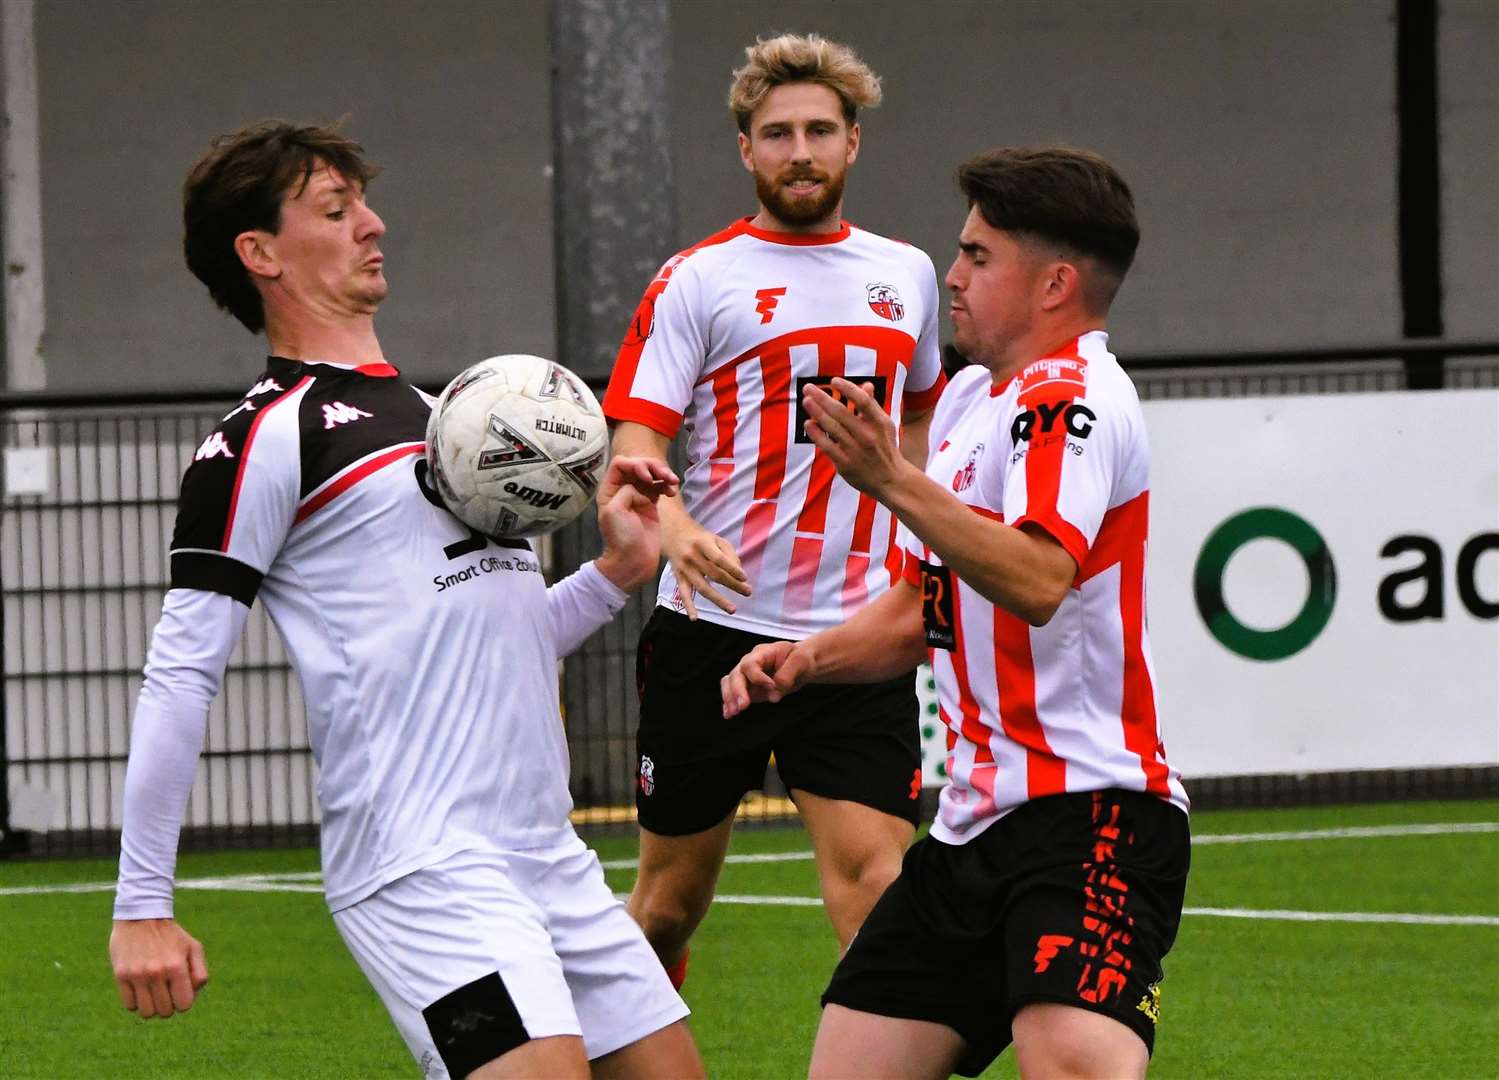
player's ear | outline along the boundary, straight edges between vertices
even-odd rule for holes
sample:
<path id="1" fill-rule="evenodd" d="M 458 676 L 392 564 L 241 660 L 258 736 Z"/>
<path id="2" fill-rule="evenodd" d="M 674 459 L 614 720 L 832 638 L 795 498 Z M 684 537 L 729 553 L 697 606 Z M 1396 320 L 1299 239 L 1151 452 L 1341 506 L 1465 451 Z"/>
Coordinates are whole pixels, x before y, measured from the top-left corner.
<path id="1" fill-rule="evenodd" d="M 248 230 L 237 235 L 234 241 L 234 249 L 241 262 L 249 272 L 257 276 L 269 278 L 278 278 L 281 274 L 282 270 L 273 248 L 274 234 L 264 230 Z"/>
<path id="2" fill-rule="evenodd" d="M 861 128 L 856 120 L 849 127 L 848 147 L 846 153 L 846 165 L 852 165 L 857 159 L 860 142 Z"/>
<path id="3" fill-rule="evenodd" d="M 754 167 L 751 155 L 751 138 L 745 133 L 741 131 L 738 135 L 738 145 L 742 163 L 746 170 L 753 173 Z"/>
<path id="4" fill-rule="evenodd" d="M 1082 297 L 1084 282 L 1081 269 L 1076 263 L 1066 260 L 1057 260 L 1047 266 L 1043 279 L 1041 302 L 1042 310 L 1051 311 Z"/>

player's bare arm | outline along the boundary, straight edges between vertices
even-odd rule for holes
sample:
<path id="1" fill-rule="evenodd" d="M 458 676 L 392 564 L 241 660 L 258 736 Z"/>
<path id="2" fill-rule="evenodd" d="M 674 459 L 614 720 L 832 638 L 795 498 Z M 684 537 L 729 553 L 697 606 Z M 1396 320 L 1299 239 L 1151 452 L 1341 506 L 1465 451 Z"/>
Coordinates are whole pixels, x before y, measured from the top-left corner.
<path id="1" fill-rule="evenodd" d="M 139 920 L 115 920 L 109 943 L 109 954 L 122 1003 L 127 1010 L 136 1012 L 144 1019 L 168 1017 L 191 1008 L 198 992 L 209 981 L 203 946 L 172 919 L 143 919 Z"/>
<path id="2" fill-rule="evenodd" d="M 883 502 L 963 580 L 990 601 L 1034 625 L 1044 625 L 1056 611 L 1077 573 L 1077 564 L 1061 545 L 1038 527 L 1015 528 L 978 516 L 900 454 L 893 423 L 866 389 L 839 378 L 833 384 L 849 403 L 843 406 L 814 385 L 808 385 L 803 398 L 810 417 L 806 428 L 814 443 L 827 454 L 846 482 Z"/>
<path id="3" fill-rule="evenodd" d="M 661 542 L 658 506 L 661 500 L 677 495 L 679 484 L 677 476 L 663 461 L 648 457 L 619 456 L 611 461 L 598 493 L 598 521 L 606 547 L 595 563 L 601 573 L 624 592 L 632 591 L 655 576 L 659 561 Z"/>
<path id="4" fill-rule="evenodd" d="M 724 718 L 733 717 L 757 702 L 775 702 L 813 682 L 870 683 L 895 678 L 913 669 L 927 657 L 919 593 L 913 585 L 901 580 L 878 599 L 862 608 L 847 622 L 798 642 L 775 642 L 759 645 L 749 653 L 721 680 Z"/>
<path id="5" fill-rule="evenodd" d="M 690 620 L 698 618 L 694 595 L 699 594 L 727 613 L 735 613 L 735 603 L 717 589 L 717 585 L 744 596 L 751 596 L 751 587 L 735 550 L 727 540 L 704 529 L 686 511 L 678 491 L 658 501 L 661 548 L 671 564 L 678 581 L 678 595 Z M 615 455 L 649 458 L 665 462 L 670 439 L 645 425 L 623 420 L 617 425 L 613 441 Z"/>
<path id="6" fill-rule="evenodd" d="M 929 453 L 929 431 L 934 409 L 928 409 L 923 411 L 907 413 L 903 416 L 900 431 L 899 445 L 902 456 L 918 468 L 924 471 Z"/>

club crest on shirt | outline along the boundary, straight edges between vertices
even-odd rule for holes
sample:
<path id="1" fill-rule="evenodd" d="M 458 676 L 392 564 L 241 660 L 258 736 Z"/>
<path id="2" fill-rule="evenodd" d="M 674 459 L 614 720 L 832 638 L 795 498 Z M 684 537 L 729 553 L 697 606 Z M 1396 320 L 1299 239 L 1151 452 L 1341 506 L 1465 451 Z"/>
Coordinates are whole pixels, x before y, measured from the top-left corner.
<path id="1" fill-rule="evenodd" d="M 977 462 L 984 449 L 984 443 L 979 443 L 971 451 L 964 465 L 955 473 L 952 483 L 953 492 L 961 492 L 971 487 L 976 477 Z"/>
<path id="2" fill-rule="evenodd" d="M 885 283 L 872 283 L 867 286 L 868 304 L 875 314 L 889 321 L 901 321 L 904 316 L 904 306 L 895 287 Z"/>

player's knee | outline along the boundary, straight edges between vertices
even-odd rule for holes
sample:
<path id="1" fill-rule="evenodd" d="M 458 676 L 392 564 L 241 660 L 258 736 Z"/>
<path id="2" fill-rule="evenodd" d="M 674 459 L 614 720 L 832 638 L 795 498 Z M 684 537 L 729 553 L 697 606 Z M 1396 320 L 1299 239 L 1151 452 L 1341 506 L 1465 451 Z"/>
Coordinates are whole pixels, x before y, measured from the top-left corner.
<path id="1" fill-rule="evenodd" d="M 1017 1061 L 1023 1080 L 1034 1077 L 1050 1080 L 1109 1080 L 1144 1076 L 1148 1062 L 1148 1052 L 1143 1042 L 1125 1026 L 1105 1017 L 1078 1009 L 1045 1004 L 1028 1006 L 1017 1014 L 1014 1024 L 1014 1038 Z"/>
<path id="2" fill-rule="evenodd" d="M 674 954 L 685 945 L 706 911 L 706 905 L 693 902 L 692 898 L 662 889 L 653 889 L 643 896 L 633 896 L 628 909 L 652 946 L 660 955 Z"/>

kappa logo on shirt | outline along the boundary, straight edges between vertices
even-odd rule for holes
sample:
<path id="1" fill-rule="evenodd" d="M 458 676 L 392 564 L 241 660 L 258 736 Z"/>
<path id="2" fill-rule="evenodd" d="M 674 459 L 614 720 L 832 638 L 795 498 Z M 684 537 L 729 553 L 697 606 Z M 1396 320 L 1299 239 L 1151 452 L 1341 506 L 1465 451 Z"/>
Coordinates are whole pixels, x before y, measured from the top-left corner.
<path id="1" fill-rule="evenodd" d="M 282 392 L 283 388 L 273 379 L 265 379 L 256 383 L 245 396 L 247 399 L 252 398 L 271 391 Z"/>
<path id="2" fill-rule="evenodd" d="M 786 286 L 759 289 L 755 294 L 757 302 L 755 311 L 762 316 L 761 321 L 762 325 L 771 322 L 780 297 L 784 296 L 787 292 Z"/>
<path id="3" fill-rule="evenodd" d="M 231 450 L 222 432 L 215 431 L 203 442 L 194 454 L 194 461 L 200 461 L 218 456 L 232 459 L 236 456 Z"/>
<path id="4" fill-rule="evenodd" d="M 322 410 L 325 421 L 324 430 L 330 430 L 341 424 L 345 424 L 364 418 L 371 418 L 372 414 L 356 407 L 338 401 L 323 405 Z"/>

